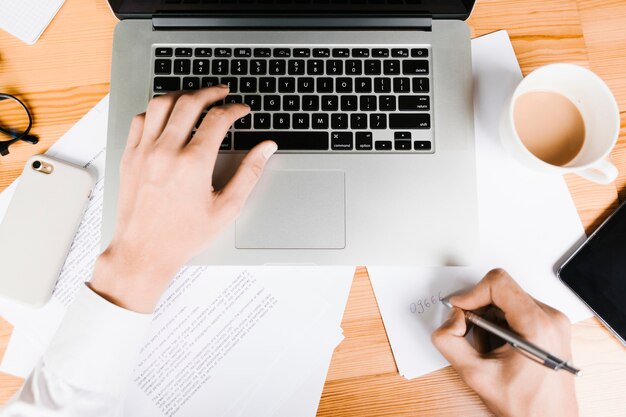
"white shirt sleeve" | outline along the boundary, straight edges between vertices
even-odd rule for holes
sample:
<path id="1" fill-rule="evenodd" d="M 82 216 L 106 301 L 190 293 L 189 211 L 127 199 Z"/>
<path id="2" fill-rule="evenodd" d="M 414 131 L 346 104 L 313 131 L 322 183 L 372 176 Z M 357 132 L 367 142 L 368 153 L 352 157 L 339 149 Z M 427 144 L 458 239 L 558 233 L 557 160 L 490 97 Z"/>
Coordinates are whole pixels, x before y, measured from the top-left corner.
<path id="1" fill-rule="evenodd" d="M 66 417 L 101 417 L 118 415 L 120 400 L 152 319 L 152 315 L 133 312 L 114 305 L 101 297 L 86 285 L 81 288 L 41 361 L 28 378 L 20 392 L 0 412 L 1 417 L 61 416 Z"/>

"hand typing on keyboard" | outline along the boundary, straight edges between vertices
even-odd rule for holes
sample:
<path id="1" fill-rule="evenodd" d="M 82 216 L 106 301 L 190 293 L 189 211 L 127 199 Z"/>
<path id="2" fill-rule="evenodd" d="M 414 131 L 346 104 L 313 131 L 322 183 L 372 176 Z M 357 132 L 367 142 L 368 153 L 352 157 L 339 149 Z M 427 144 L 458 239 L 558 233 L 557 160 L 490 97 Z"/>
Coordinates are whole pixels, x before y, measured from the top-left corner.
<path id="1" fill-rule="evenodd" d="M 218 86 L 187 93 L 172 93 L 155 98 L 149 102 L 147 110 L 133 119 L 121 165 L 121 176 L 116 229 L 112 243 L 97 260 L 91 285 L 92 289 L 111 301 L 127 309 L 150 313 L 171 279 L 189 258 L 203 250 L 224 227 L 235 219 L 262 174 L 266 161 L 278 148 L 274 142 L 264 141 L 249 151 L 229 183 L 219 191 L 212 188 L 213 169 L 219 149 L 228 130 L 235 121 L 246 116 L 251 109 L 244 104 L 229 104 L 213 107 L 206 114 L 191 139 L 192 130 L 203 110 L 226 97 L 229 92 L 228 86 Z"/>

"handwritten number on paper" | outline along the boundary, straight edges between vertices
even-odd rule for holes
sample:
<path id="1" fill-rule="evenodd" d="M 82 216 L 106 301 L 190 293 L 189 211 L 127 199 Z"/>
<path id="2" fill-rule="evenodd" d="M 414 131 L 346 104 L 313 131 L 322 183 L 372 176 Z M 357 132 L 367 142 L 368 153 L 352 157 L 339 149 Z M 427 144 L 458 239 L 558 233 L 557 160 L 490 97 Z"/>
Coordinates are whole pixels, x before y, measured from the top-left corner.
<path id="1" fill-rule="evenodd" d="M 439 291 L 437 296 L 433 295 L 429 297 L 426 297 L 410 304 L 410 310 L 412 314 L 422 314 L 432 307 L 437 304 L 442 300 L 441 291 Z"/>

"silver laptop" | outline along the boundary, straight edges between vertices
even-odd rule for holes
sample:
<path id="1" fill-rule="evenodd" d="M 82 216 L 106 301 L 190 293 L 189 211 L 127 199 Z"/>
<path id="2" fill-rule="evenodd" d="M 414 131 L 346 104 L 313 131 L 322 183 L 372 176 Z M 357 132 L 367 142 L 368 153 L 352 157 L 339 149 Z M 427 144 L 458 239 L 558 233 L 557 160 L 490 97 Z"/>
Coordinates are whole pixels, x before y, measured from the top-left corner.
<path id="1" fill-rule="evenodd" d="M 279 148 L 238 220 L 191 263 L 204 264 L 394 264 L 457 265 L 471 262 L 478 250 L 478 233 L 470 44 L 470 31 L 464 20 L 471 12 L 473 0 L 110 0 L 112 9 L 121 20 L 114 33 L 102 245 L 107 246 L 114 229 L 119 181 L 119 166 L 132 116 L 143 111 L 152 96 L 178 90 L 192 90 L 224 82 L 232 87 L 226 102 L 246 102 L 252 109 L 251 114 L 236 122 L 222 143 L 214 180 L 218 188 L 228 180 L 246 151 L 265 138 L 277 141 Z"/>

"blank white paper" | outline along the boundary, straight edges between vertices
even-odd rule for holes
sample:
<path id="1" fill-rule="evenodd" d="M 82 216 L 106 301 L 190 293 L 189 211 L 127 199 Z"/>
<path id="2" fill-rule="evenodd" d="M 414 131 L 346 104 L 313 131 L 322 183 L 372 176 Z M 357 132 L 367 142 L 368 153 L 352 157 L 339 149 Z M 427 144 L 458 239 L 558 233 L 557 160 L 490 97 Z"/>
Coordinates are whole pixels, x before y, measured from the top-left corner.
<path id="1" fill-rule="evenodd" d="M 26 43 L 32 45 L 37 41 L 64 2 L 64 0 L 0 0 L 0 28 L 4 30 Z"/>

